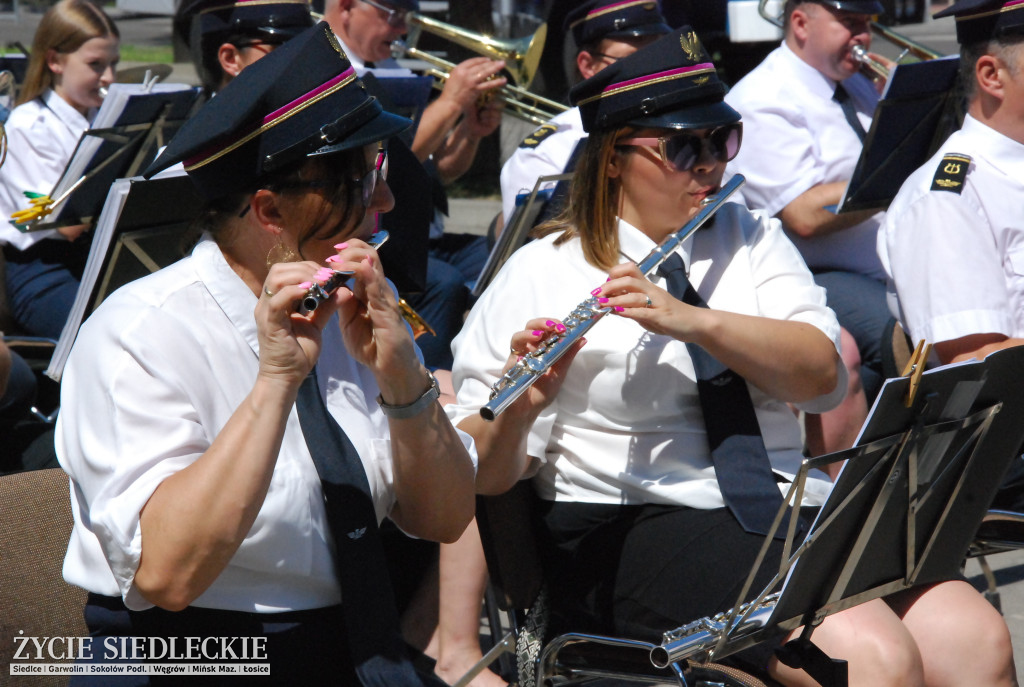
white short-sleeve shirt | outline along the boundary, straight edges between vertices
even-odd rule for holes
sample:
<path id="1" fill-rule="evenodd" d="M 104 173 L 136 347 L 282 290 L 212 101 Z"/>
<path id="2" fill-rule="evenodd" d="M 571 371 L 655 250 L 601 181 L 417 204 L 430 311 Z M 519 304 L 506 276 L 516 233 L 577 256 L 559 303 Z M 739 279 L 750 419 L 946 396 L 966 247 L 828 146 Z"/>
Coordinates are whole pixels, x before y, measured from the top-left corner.
<path id="1" fill-rule="evenodd" d="M 708 508 L 724 506 L 709 453 L 692 362 L 684 342 L 650 333 L 631 320 L 608 314 L 586 334 L 587 342 L 572 363 L 557 399 L 535 422 L 528 439 L 528 453 L 544 463 L 534 481 L 543 499 L 600 503 L 656 503 Z M 713 228 L 701 230 L 679 249 L 693 283 L 712 309 L 808 323 L 824 332 L 838 349 L 839 328 L 833 312 L 825 306 L 825 295 L 776 221 L 730 202 L 717 213 Z M 513 254 L 471 312 L 453 347 L 455 358 L 453 376 L 459 405 L 447 407 L 455 423 L 480 410 L 507 360 L 510 337 L 534 317 L 564 318 L 608 277 L 606 272 L 586 262 L 578 239 L 556 247 L 554 235 L 531 242 Z M 791 408 L 748 384 L 772 467 L 790 478 L 802 462 L 801 431 Z M 623 260 L 641 261 L 655 246 L 649 237 L 621 220 L 618 227 Z M 802 406 L 817 413 L 837 405 L 845 393 L 845 369 L 837 362 L 840 381 L 835 390 Z M 830 482 L 811 477 L 807 503 L 819 503 Z M 660 276 L 651 280 L 664 286 Z"/>
<path id="2" fill-rule="evenodd" d="M 877 246 L 889 276 L 890 309 L 914 340 L 924 339 L 932 344 L 980 333 L 996 333 L 1015 338 L 1024 335 L 1024 146 L 968 115 L 961 129 L 950 136 L 933 157 L 907 179 L 886 214 Z M 950 164 L 967 165 L 961 186 L 934 183 L 955 170 Z M 969 163 L 943 159 L 950 154 L 970 157 Z"/>
<path id="3" fill-rule="evenodd" d="M 54 229 L 24 233 L 15 227 L 9 219 L 14 212 L 29 208 L 30 202 L 24 194 L 25 190 L 47 195 L 52 191 L 74 151 L 83 132 L 88 129 L 95 110 L 90 110 L 90 118 L 85 117 L 52 90 L 47 90 L 40 96 L 15 108 L 5 124 L 8 140 L 7 158 L 0 170 L 0 242 L 24 250 L 43 238 L 62 238 Z"/>
<path id="4" fill-rule="evenodd" d="M 61 466 L 69 473 L 75 522 L 64 566 L 65 580 L 96 593 L 123 597 L 129 609 L 150 608 L 132 583 L 141 555 L 140 511 L 162 480 L 191 464 L 205 452 L 253 387 L 258 370 L 258 341 L 253 313 L 258 299 L 228 265 L 216 244 L 206 238 L 185 260 L 119 289 L 92 314 L 81 329 L 64 372 L 55 446 Z M 267 496 L 251 529 L 224 571 L 192 605 L 200 607 L 257 612 L 270 612 L 324 607 L 340 602 L 319 478 L 293 408 L 289 417 Z M 347 355 L 336 318 L 324 329 L 322 353 L 317 368 L 325 404 L 355 446 L 367 475 L 378 520 L 388 515 L 394 503 L 392 459 L 387 421 L 375 400 L 379 391 L 372 373 Z"/>
<path id="5" fill-rule="evenodd" d="M 744 128 L 742 145 L 738 155 L 727 167 L 727 175 L 741 173 L 747 180 L 740 192 L 749 208 L 764 209 L 773 216 L 810 188 L 822 184 L 850 180 L 862 148 L 860 140 L 833 96 L 837 83 L 819 72 L 783 44 L 765 58 L 763 62 L 737 83 L 726 96 L 726 102 L 741 113 Z M 881 218 L 881 212 L 862 223 L 827 236 L 808 239 L 789 235 L 811 269 L 837 269 L 885 279 L 875 248 L 878 228 Z M 878 98 L 875 88 L 865 76 L 858 74 L 843 81 L 864 129 L 868 131 Z"/>
<path id="6" fill-rule="evenodd" d="M 583 129 L 579 108 L 571 108 L 540 127 L 524 139 L 503 166 L 500 175 L 503 217 L 507 225 L 515 209 L 516 195 L 532 191 L 539 177 L 562 174 L 578 141 L 588 135 Z M 554 181 L 544 184 L 542 189 L 554 187 Z"/>

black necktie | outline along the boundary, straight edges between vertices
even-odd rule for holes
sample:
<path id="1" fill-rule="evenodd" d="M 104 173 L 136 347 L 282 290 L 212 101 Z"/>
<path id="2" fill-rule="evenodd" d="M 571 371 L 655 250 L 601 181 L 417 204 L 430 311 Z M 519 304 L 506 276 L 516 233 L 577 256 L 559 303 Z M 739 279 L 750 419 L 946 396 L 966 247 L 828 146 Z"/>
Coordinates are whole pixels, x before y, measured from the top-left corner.
<path id="1" fill-rule="evenodd" d="M 770 464 L 749 392 L 744 379 L 723 365 L 697 344 L 686 343 L 695 368 L 699 396 L 704 417 L 707 437 L 717 479 L 726 505 L 747 532 L 766 535 L 783 501 Z M 682 259 L 678 254 L 672 254 L 658 269 L 659 274 L 666 279 L 669 293 L 689 305 L 708 307 L 689 282 Z M 785 537 L 784 527 L 780 527 L 778 537 Z"/>
<path id="2" fill-rule="evenodd" d="M 843 111 L 844 116 L 857 135 L 860 141 L 863 142 L 866 136 L 866 132 L 858 118 L 856 110 L 849 94 L 841 83 L 838 83 L 834 91 L 833 100 L 837 102 Z"/>
<path id="3" fill-rule="evenodd" d="M 352 657 L 361 683 L 367 687 L 386 687 L 423 684 L 405 654 L 399 631 L 399 624 L 368 481 L 356 450 L 342 429 L 329 413 L 319 392 L 315 368 L 301 385 L 296 403 L 301 428 L 321 480 L 326 514 L 335 546 L 335 562 L 342 594 L 342 609 Z"/>

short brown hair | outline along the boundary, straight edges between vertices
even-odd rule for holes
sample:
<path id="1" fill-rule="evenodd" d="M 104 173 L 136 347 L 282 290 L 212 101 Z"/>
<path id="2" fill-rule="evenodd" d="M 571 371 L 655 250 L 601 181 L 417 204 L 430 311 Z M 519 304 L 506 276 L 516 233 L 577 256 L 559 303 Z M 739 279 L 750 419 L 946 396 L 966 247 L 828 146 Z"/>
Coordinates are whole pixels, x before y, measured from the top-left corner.
<path id="1" fill-rule="evenodd" d="M 44 14 L 35 34 L 25 79 L 17 104 L 30 101 L 55 84 L 53 75 L 47 66 L 47 54 L 50 49 L 62 54 L 74 53 L 87 41 L 94 38 L 120 38 L 116 25 L 100 7 L 89 0 L 60 0 Z"/>

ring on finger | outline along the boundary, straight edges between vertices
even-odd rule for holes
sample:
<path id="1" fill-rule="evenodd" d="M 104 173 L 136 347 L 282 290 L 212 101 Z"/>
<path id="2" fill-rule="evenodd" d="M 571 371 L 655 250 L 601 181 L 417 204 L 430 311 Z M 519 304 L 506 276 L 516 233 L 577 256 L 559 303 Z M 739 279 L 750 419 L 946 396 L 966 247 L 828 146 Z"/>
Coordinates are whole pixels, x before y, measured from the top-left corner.
<path id="1" fill-rule="evenodd" d="M 265 285 L 263 288 L 263 293 L 267 296 L 272 298 L 275 294 L 275 293 L 269 290 L 269 288 Z"/>
<path id="2" fill-rule="evenodd" d="M 652 301 L 650 297 L 646 295 L 646 302 L 644 307 L 648 308 L 652 307 Z"/>

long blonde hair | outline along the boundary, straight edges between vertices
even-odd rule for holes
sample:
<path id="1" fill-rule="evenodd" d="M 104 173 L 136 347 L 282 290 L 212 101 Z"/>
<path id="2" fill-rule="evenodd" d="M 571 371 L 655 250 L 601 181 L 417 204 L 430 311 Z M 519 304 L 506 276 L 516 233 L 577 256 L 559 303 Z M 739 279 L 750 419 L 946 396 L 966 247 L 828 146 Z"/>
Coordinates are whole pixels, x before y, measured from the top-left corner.
<path id="1" fill-rule="evenodd" d="M 54 76 L 47 66 L 47 54 L 50 49 L 62 54 L 74 53 L 87 41 L 94 38 L 121 38 L 116 25 L 100 7 L 89 0 L 61 0 L 44 14 L 35 34 L 25 80 L 16 104 L 21 104 L 32 100 L 54 85 Z"/>
<path id="2" fill-rule="evenodd" d="M 615 143 L 627 129 L 609 130 L 590 133 L 575 170 L 567 205 L 558 216 L 538 227 L 534 232 L 534 236 L 543 236 L 557 232 L 562 232 L 556 240 L 556 246 L 575 238 L 579 237 L 586 261 L 597 268 L 606 270 L 621 262 L 617 228 L 619 189 L 618 181 L 608 177 L 607 172 L 612 159 L 618 153 Z"/>

